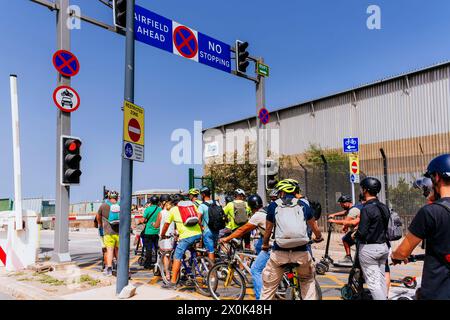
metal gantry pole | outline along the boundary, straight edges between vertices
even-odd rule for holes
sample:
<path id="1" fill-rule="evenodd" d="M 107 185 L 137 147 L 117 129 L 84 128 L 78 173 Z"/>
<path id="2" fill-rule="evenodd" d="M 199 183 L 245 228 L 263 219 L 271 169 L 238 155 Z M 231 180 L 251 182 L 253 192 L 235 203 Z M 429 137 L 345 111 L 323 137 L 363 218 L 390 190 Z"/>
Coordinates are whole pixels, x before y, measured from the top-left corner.
<path id="1" fill-rule="evenodd" d="M 267 151 L 266 152 L 267 142 L 266 137 L 267 131 L 263 126 L 258 116 L 256 117 L 257 141 L 257 192 L 262 199 L 264 204 L 267 204 L 266 197 L 265 174 Z M 264 76 L 258 75 L 256 85 L 256 114 L 258 115 L 258 111 L 265 106 L 265 80 Z M 260 63 L 264 63 L 264 61 L 261 57 L 259 60 Z"/>
<path id="2" fill-rule="evenodd" d="M 128 159 L 122 158 L 120 203 L 121 209 L 119 229 L 119 252 L 117 278 L 116 293 L 119 295 L 123 288 L 128 285 L 129 269 L 130 236 L 131 218 L 132 177 L 133 175 L 133 161 Z M 134 22 L 135 0 L 127 0 L 127 7 L 126 30 L 126 44 L 125 67 L 125 86 L 124 99 L 134 104 L 134 78 L 135 56 Z M 120 147 L 123 148 L 122 142 Z"/>
<path id="3" fill-rule="evenodd" d="M 54 243 L 54 250 L 52 260 L 58 262 L 66 262 L 71 261 L 68 239 L 69 227 L 68 219 L 69 211 L 70 187 L 60 185 L 61 175 L 61 161 L 60 157 L 61 149 L 61 135 L 70 135 L 71 131 L 71 122 L 70 113 L 64 113 L 58 109 L 57 114 L 56 155 L 56 202 L 55 209 L 56 213 Z M 69 18 L 68 10 L 69 6 L 69 0 L 57 0 L 58 7 L 57 18 L 57 46 L 58 50 L 65 50 L 70 51 L 70 31 L 67 26 L 67 22 Z M 66 77 L 58 73 L 58 86 L 65 85 L 70 86 L 71 82 L 70 77 Z"/>

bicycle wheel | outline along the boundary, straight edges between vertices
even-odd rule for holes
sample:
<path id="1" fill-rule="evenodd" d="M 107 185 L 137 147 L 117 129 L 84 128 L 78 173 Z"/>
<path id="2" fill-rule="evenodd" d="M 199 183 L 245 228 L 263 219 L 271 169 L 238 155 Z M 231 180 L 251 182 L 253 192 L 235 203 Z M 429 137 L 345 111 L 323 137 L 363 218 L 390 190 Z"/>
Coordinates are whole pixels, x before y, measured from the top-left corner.
<path id="1" fill-rule="evenodd" d="M 199 293 L 206 296 L 210 296 L 210 292 L 208 288 L 207 277 L 209 271 L 213 265 L 212 261 L 208 258 L 204 256 L 197 256 L 191 268 L 194 278 L 196 289 Z"/>
<path id="2" fill-rule="evenodd" d="M 246 286 L 245 279 L 241 271 L 237 269 L 234 265 L 225 262 L 214 265 L 209 272 L 207 276 L 207 282 L 210 293 L 212 297 L 216 300 L 241 300 L 245 297 L 246 291 Z"/>
<path id="3" fill-rule="evenodd" d="M 167 275 L 164 267 L 163 256 L 160 252 L 157 265 L 159 270 L 161 274 L 162 281 L 166 284 L 169 284 L 170 282 L 171 281 L 167 279 L 167 276 L 171 277 L 172 271 L 171 273 L 172 268 L 173 256 L 173 251 L 170 255 L 169 260 L 169 268 L 168 266 L 169 271 L 169 275 Z M 177 282 L 176 280 L 177 284 L 180 278 L 180 272 L 177 277 Z"/>

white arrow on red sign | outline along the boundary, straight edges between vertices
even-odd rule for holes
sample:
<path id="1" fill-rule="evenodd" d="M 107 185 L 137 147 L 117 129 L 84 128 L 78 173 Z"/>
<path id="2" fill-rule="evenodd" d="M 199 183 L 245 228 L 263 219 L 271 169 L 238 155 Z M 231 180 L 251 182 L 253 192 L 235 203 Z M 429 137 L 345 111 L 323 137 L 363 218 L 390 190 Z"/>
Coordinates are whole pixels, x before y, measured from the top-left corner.
<path id="1" fill-rule="evenodd" d="M 141 134 L 141 128 L 139 122 L 135 119 L 134 118 L 130 120 L 128 124 L 128 132 L 130 137 L 133 142 L 136 142 L 140 140 Z"/>

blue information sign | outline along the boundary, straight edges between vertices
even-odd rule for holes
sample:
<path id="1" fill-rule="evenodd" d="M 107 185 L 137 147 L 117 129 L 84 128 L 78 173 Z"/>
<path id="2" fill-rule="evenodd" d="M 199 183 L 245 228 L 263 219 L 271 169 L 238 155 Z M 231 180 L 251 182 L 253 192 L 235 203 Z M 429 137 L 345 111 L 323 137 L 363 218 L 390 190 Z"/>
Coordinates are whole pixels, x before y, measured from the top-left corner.
<path id="1" fill-rule="evenodd" d="M 343 150 L 345 153 L 349 153 L 358 152 L 359 150 L 359 142 L 358 138 L 344 138 L 343 141 Z"/>
<path id="2" fill-rule="evenodd" d="M 141 42 L 161 49 L 186 58 L 226 72 L 231 74 L 231 47 L 223 42 L 219 41 L 193 29 L 166 18 L 137 5 L 135 7 L 135 39 Z"/>

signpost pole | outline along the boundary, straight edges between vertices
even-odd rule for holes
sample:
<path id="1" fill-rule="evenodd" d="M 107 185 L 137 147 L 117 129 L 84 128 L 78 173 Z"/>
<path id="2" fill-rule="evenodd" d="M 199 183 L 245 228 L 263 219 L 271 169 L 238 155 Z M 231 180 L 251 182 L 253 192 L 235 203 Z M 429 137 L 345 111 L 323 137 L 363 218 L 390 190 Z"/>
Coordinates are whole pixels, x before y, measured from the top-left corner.
<path id="1" fill-rule="evenodd" d="M 355 195 L 355 185 L 354 181 L 351 182 L 352 196 L 352 202 L 354 206 L 356 202 Z"/>
<path id="2" fill-rule="evenodd" d="M 57 110 L 57 116 L 56 159 L 56 196 L 55 211 L 56 215 L 55 224 L 54 248 L 52 260 L 58 262 L 67 262 L 71 261 L 69 250 L 68 237 L 69 227 L 68 220 L 70 200 L 70 187 L 60 185 L 61 175 L 61 163 L 60 159 L 61 147 L 61 135 L 71 135 L 71 114 Z M 57 14 L 57 46 L 58 50 L 65 50 L 70 51 L 70 31 L 67 26 L 67 22 L 69 18 L 68 10 L 69 6 L 69 0 L 57 0 L 59 10 Z M 70 77 L 64 76 L 58 72 L 58 86 L 66 85 L 70 86 L 71 81 Z"/>
<path id="3" fill-rule="evenodd" d="M 266 160 L 267 155 L 266 148 L 266 138 L 267 130 L 264 130 L 261 121 L 257 115 L 256 119 L 257 137 L 257 192 L 260 196 L 264 204 L 266 204 L 265 172 Z M 258 81 L 256 83 L 256 113 L 258 116 L 258 111 L 265 106 L 265 80 L 264 76 L 258 75 L 257 77 Z M 261 57 L 259 61 L 262 64 L 264 61 Z"/>
<path id="4" fill-rule="evenodd" d="M 131 205 L 132 187 L 133 165 L 133 161 L 122 157 L 121 182 L 120 203 L 121 209 L 119 229 L 119 254 L 117 276 L 116 293 L 119 295 L 123 288 L 128 285 L 129 271 L 130 234 L 131 220 Z M 135 57 L 135 44 L 134 23 L 135 0 L 127 0 L 126 35 L 125 82 L 125 89 L 124 96 L 125 100 L 134 103 L 134 79 Z M 121 142 L 121 147 L 123 147 Z"/>

